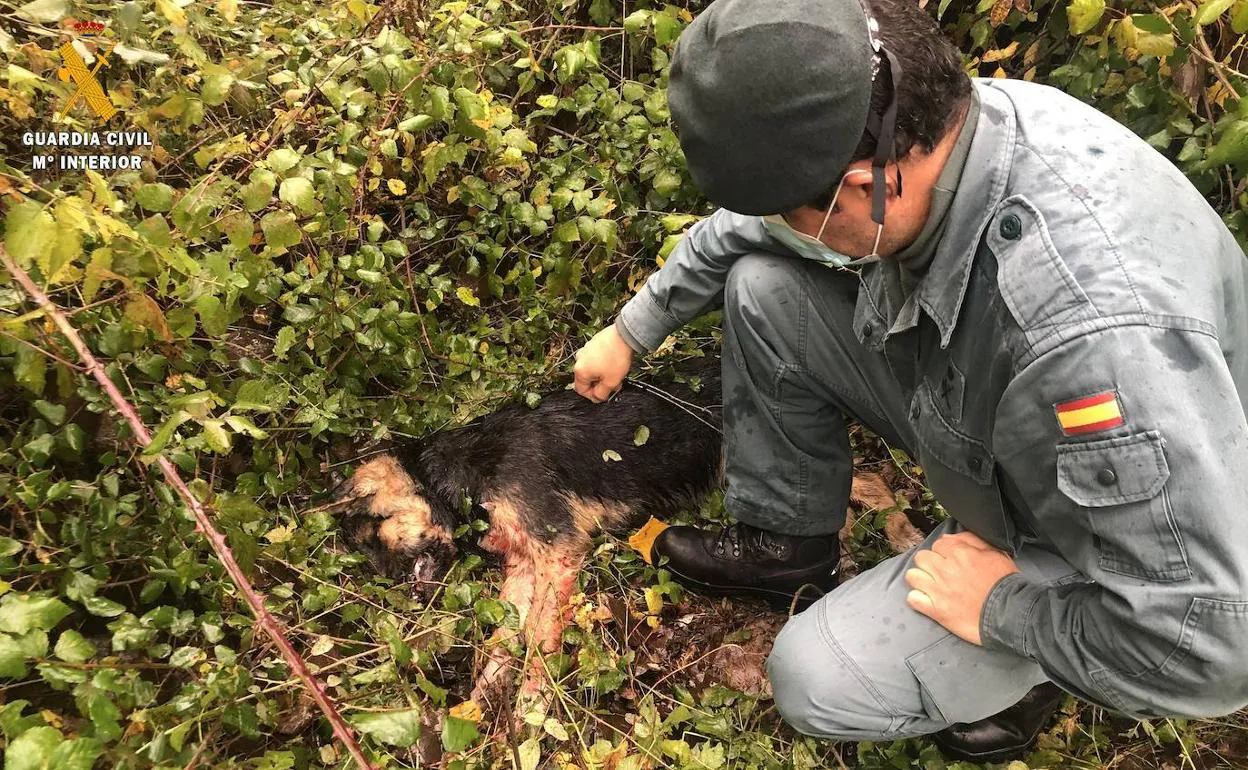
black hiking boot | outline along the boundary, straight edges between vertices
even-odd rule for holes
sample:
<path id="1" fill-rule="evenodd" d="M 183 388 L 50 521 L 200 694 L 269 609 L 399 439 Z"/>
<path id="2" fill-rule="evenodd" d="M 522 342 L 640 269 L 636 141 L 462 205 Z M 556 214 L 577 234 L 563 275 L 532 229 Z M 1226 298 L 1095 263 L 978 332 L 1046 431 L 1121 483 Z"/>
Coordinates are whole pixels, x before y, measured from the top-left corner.
<path id="1" fill-rule="evenodd" d="M 717 595 L 752 595 L 766 599 L 773 607 L 787 612 L 798 594 L 796 610 L 804 609 L 824 594 L 832 590 L 838 584 L 839 541 L 835 534 L 809 537 L 784 535 L 737 523 L 716 531 L 683 526 L 673 526 L 666 529 L 657 537 L 652 550 L 655 564 L 661 556 L 668 560 L 663 566 L 673 572 L 678 581 L 702 593 Z"/>
<path id="2" fill-rule="evenodd" d="M 1065 698 L 1065 693 L 1052 683 L 1045 683 L 1030 690 L 1020 702 L 995 715 L 975 722 L 954 724 L 932 735 L 932 739 L 948 759 L 984 763 L 1002 763 L 1020 758 L 1032 745 Z"/>

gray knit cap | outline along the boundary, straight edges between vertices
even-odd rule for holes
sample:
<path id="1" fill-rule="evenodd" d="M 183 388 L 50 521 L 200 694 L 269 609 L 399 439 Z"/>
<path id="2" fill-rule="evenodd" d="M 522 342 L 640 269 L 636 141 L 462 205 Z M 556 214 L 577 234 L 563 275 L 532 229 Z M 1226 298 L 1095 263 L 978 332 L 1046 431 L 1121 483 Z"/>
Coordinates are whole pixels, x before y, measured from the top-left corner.
<path id="1" fill-rule="evenodd" d="M 860 0 L 716 0 L 680 35 L 671 65 L 668 92 L 669 106 L 693 180 L 712 203 L 741 214 L 760 215 L 782 213 L 807 203 L 829 189 L 848 165 L 867 125 L 875 57 L 868 19 Z"/>

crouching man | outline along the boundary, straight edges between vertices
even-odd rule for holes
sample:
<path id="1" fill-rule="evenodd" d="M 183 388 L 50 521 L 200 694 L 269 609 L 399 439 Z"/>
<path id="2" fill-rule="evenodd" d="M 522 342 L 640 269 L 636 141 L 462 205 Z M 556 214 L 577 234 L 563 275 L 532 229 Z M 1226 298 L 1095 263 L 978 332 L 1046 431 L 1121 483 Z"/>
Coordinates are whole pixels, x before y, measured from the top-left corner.
<path id="1" fill-rule="evenodd" d="M 738 523 L 718 531 L 673 526 L 656 541 L 655 553 L 693 589 L 777 597 L 812 583 L 827 594 L 785 625 L 767 662 L 777 708 L 802 733 L 844 740 L 882 740 L 933 733 L 948 755 L 987 762 L 1008 758 L 1030 744 L 1066 693 L 1136 717 L 1225 715 L 1248 705 L 1248 422 L 1248 260 L 1213 209 L 1167 160 L 1115 121 L 1053 88 L 1019 81 L 968 79 L 958 53 L 913 0 L 718 0 L 682 34 L 673 59 L 667 98 L 695 184 L 721 209 L 697 224 L 615 321 L 577 353 L 576 388 L 594 401 L 606 399 L 628 373 L 633 355 L 652 351 L 669 333 L 710 309 L 723 307 L 726 509 Z M 949 518 L 923 545 L 837 586 L 838 532 L 851 484 L 850 416 L 918 459 Z"/>

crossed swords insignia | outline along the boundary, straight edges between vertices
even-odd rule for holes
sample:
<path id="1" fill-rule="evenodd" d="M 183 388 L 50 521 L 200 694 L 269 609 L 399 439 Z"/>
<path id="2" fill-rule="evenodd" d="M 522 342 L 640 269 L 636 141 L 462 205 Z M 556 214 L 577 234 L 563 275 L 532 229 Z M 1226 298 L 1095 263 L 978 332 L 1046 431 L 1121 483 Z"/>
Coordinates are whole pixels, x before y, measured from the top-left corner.
<path id="1" fill-rule="evenodd" d="M 100 50 L 93 68 L 89 69 L 82 57 L 71 43 L 64 43 L 59 49 L 64 65 L 58 71 L 58 77 L 64 82 L 74 81 L 77 87 L 62 111 L 62 116 L 67 115 L 80 97 L 84 97 L 90 109 L 103 121 L 109 120 L 117 111 L 105 93 L 96 76 L 116 44 L 111 45 L 105 50 Z"/>

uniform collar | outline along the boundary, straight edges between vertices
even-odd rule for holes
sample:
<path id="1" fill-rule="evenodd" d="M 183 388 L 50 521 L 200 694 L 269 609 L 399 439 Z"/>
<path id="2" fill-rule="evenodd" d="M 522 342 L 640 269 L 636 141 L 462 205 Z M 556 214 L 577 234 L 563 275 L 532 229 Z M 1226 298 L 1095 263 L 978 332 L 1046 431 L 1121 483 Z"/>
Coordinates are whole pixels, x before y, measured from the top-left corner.
<path id="1" fill-rule="evenodd" d="M 941 348 L 947 347 L 954 331 L 968 283 L 976 252 L 984 231 L 1004 197 L 1012 166 L 1017 128 L 1013 106 L 1008 97 L 985 80 L 976 79 L 971 82 L 979 98 L 980 108 L 974 136 L 966 161 L 967 172 L 961 178 L 956 195 L 949 209 L 943 235 L 936 247 L 930 266 L 898 313 L 888 333 L 892 334 L 907 330 L 917 325 L 920 307 L 932 318 L 939 330 Z M 880 299 L 887 273 L 878 266 L 869 280 L 873 295 Z"/>

